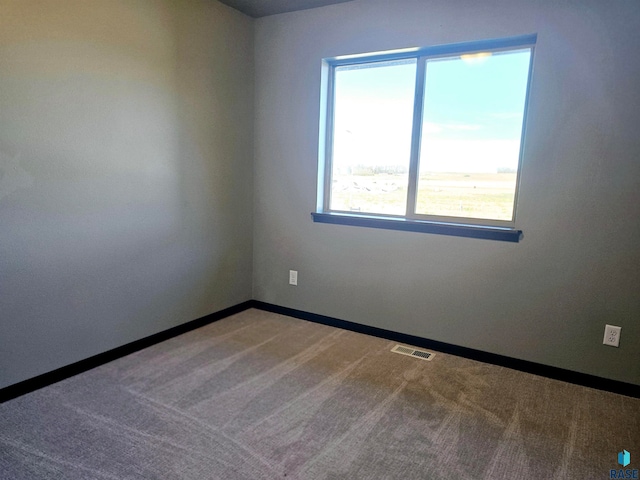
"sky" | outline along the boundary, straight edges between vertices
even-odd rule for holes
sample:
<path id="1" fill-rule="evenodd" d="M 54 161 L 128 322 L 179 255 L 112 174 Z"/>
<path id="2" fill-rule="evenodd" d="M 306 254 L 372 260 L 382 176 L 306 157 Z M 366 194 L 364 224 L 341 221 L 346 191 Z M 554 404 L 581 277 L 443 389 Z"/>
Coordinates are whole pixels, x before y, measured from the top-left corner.
<path id="1" fill-rule="evenodd" d="M 421 143 L 420 171 L 477 172 L 496 172 L 498 168 L 517 169 L 530 54 L 527 49 L 461 59 L 459 56 L 427 60 Z M 404 165 L 408 168 L 410 151 L 416 69 L 416 59 L 336 68 L 335 97 L 334 169 L 342 170 L 354 165 Z"/>

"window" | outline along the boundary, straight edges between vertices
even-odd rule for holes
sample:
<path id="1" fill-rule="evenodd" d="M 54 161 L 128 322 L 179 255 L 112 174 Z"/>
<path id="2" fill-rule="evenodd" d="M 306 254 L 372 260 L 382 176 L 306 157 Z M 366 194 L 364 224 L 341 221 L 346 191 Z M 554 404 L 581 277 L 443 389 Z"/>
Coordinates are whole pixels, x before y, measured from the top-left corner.
<path id="1" fill-rule="evenodd" d="M 323 105 L 318 193 L 318 211 L 313 216 L 316 221 L 519 241 L 522 232 L 515 229 L 515 221 L 528 89 L 536 35 L 373 54 L 340 57 L 324 60 Z"/>

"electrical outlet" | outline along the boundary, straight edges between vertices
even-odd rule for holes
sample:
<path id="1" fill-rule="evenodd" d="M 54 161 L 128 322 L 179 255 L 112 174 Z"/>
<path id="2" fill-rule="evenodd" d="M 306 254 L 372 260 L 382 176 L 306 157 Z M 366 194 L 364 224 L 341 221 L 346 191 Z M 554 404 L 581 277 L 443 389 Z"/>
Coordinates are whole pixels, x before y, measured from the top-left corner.
<path id="1" fill-rule="evenodd" d="M 294 270 L 290 270 L 289 273 L 289 284 L 292 285 L 297 285 L 298 277 L 298 271 Z"/>
<path id="2" fill-rule="evenodd" d="M 605 332 L 603 342 L 603 344 L 611 346 L 618 347 L 621 333 L 621 327 L 617 326 L 605 325 Z"/>

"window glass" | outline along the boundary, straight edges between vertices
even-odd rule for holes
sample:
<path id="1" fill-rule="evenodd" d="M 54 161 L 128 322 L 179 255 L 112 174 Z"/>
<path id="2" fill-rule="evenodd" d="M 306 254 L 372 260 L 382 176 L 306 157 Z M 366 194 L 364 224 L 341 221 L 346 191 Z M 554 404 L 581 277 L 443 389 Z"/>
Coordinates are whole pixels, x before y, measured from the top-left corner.
<path id="1" fill-rule="evenodd" d="M 406 209 L 407 191 L 411 144 L 416 72 L 416 58 L 336 67 L 334 77 L 333 143 L 332 158 L 330 209 L 335 211 L 358 212 L 380 214 L 405 215 Z"/>
<path id="2" fill-rule="evenodd" d="M 530 50 L 524 50 L 494 53 L 488 52 L 427 60 L 425 72 L 425 84 L 416 206 L 416 213 L 435 216 L 473 218 L 512 221 L 514 212 L 521 137 L 530 60 Z"/>

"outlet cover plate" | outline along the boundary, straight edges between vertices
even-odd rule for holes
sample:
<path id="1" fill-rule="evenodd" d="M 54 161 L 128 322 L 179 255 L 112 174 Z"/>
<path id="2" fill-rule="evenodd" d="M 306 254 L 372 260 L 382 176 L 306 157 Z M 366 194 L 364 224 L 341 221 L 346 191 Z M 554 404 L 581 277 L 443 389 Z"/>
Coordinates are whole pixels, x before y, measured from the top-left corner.
<path id="1" fill-rule="evenodd" d="M 292 285 L 297 285 L 298 277 L 298 271 L 294 270 L 290 270 L 289 273 L 289 284 Z"/>
<path id="2" fill-rule="evenodd" d="M 611 346 L 618 347 L 620 339 L 621 331 L 621 327 L 609 325 L 605 325 L 605 332 L 603 340 L 603 344 Z"/>

